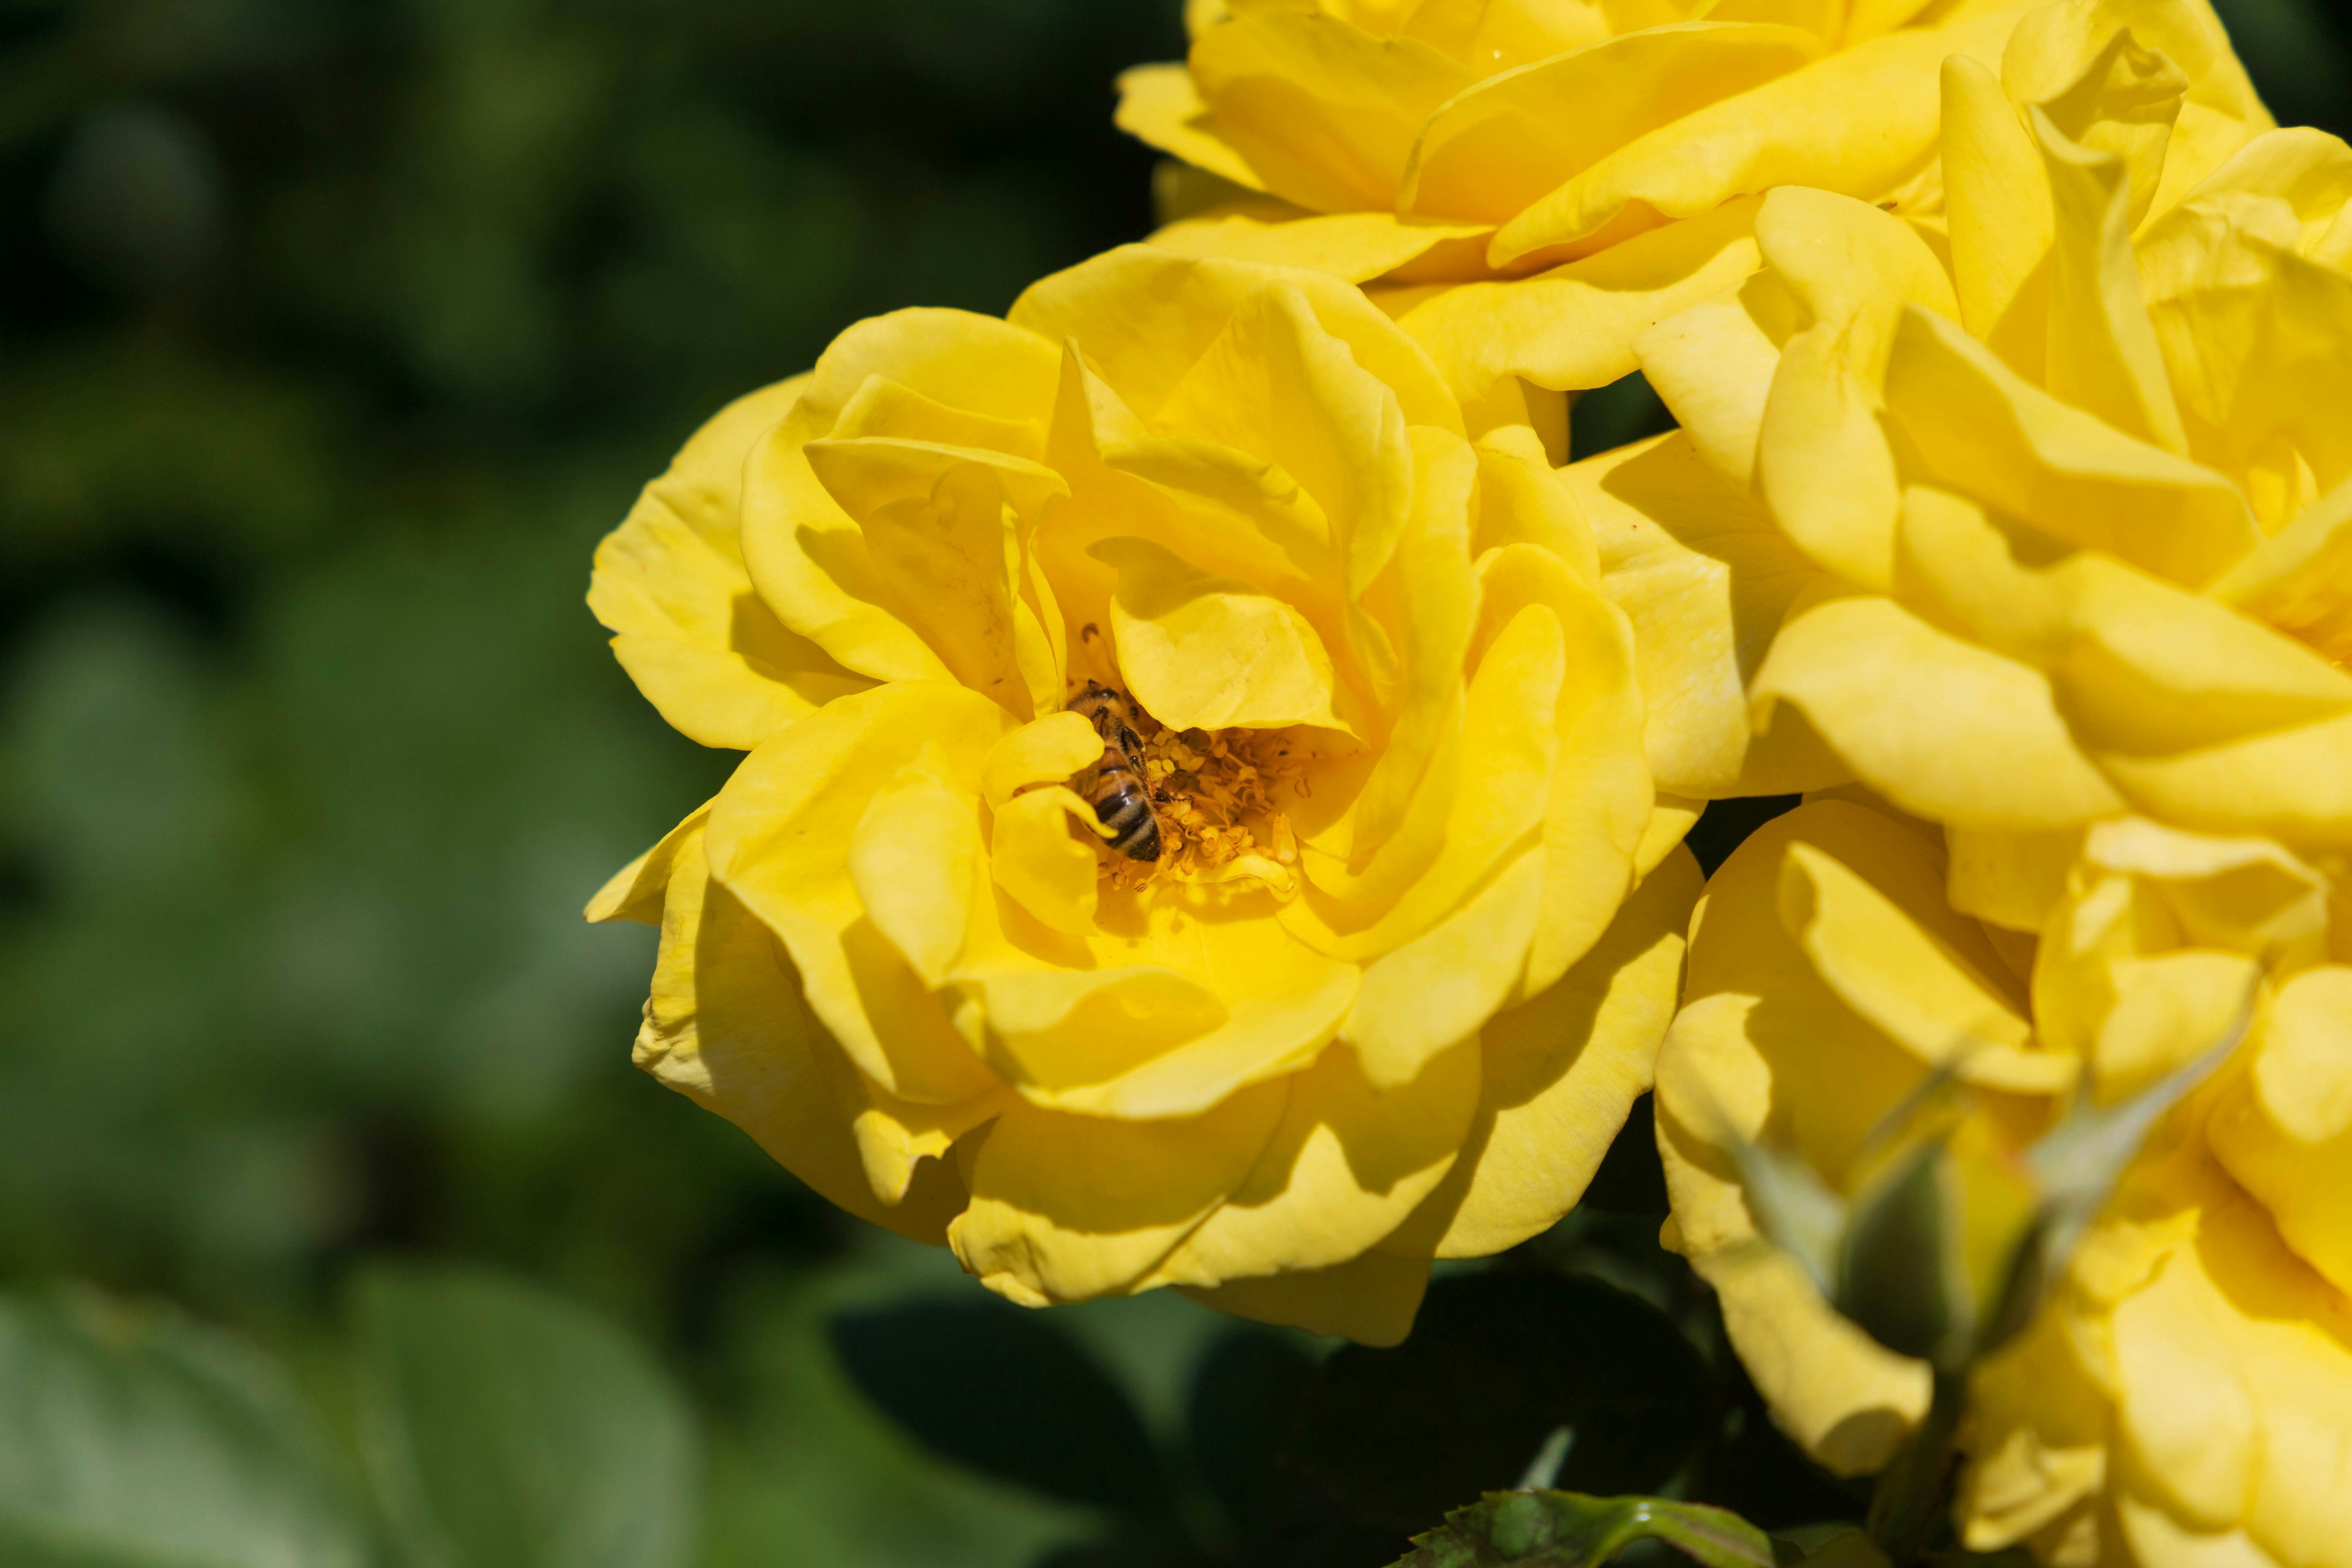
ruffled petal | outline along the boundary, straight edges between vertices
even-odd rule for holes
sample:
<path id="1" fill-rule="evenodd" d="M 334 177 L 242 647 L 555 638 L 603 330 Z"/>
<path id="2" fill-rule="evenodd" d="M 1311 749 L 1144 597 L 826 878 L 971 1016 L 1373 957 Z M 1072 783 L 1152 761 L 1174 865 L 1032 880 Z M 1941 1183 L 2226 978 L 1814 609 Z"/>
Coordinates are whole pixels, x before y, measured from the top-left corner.
<path id="1" fill-rule="evenodd" d="M 598 547 L 589 595 L 590 608 L 614 634 L 614 655 L 666 721 L 702 744 L 744 750 L 833 698 L 863 689 L 869 683 L 837 664 L 814 644 L 785 629 L 755 592 L 743 559 L 740 516 L 744 459 L 753 446 L 791 412 L 811 378 L 803 375 L 762 390 L 730 404 L 695 435 L 664 476 L 648 486 L 625 522 Z"/>
<path id="2" fill-rule="evenodd" d="M 1150 236 L 1154 247 L 1186 255 L 1226 258 L 1324 272 L 1356 284 L 1417 270 L 1414 264 L 1473 247 L 1481 252 L 1492 226 L 1409 218 L 1385 212 L 1316 213 L 1272 201 L 1217 207 L 1163 226 Z"/>
<path id="3" fill-rule="evenodd" d="M 1645 718 L 1645 752 L 1659 788 L 1703 797 L 1802 792 L 1842 781 L 1848 770 L 1794 713 L 1775 714 L 1761 735 L 1751 729 L 1747 689 L 1790 606 L 1819 573 L 1774 524 L 1759 502 L 1734 488 L 1699 458 L 1689 437 L 1678 432 L 1575 464 L 1562 473 L 1600 542 L 1605 594 L 1631 621 Z"/>
<path id="4" fill-rule="evenodd" d="M 904 1099 L 940 1104 L 959 1102 L 991 1087 L 992 1079 L 905 954 L 872 921 L 859 897 L 849 864 L 859 825 L 872 801 L 928 744 L 938 744 L 977 822 L 979 774 L 985 756 L 1013 723 L 1002 708 L 963 689 L 941 683 L 895 683 L 835 703 L 771 741 L 749 756 L 714 805 L 708 839 L 713 874 L 782 940 L 802 976 L 811 1009 L 867 1077 Z"/>
<path id="5" fill-rule="evenodd" d="M 1336 688 L 1331 659 L 1315 628 L 1286 600 L 1252 591 L 1246 584 L 1205 574 L 1156 542 L 1132 537 L 1104 540 L 1091 552 L 1118 572 L 1109 618 L 1121 669 L 1134 695 L 1153 716 L 1171 728 L 1212 730 L 1235 725 L 1266 729 L 1305 724 L 1345 732 L 1353 730 L 1335 710 Z"/>
<path id="6" fill-rule="evenodd" d="M 2189 586 L 2204 586 L 2250 552 L 2263 537 L 2243 497 L 2223 475 L 2135 439 L 2029 384 L 1946 318 L 1913 307 L 1898 329 L 1887 372 L 1886 405 L 1929 481 L 1992 505 L 2070 544 L 2106 552 Z"/>
<path id="7" fill-rule="evenodd" d="M 699 833 L 709 816 L 711 803 L 706 803 L 662 837 L 657 843 L 617 873 L 591 899 L 583 914 L 592 923 L 624 918 L 658 926 L 662 918 L 663 900 L 683 844 Z"/>
<path id="8" fill-rule="evenodd" d="M 1867 204 L 1819 191 L 1783 188 L 1766 198 L 1756 223 L 1762 258 L 1803 312 L 1804 326 L 1787 340 L 1762 413 L 1756 466 L 1757 484 L 1783 531 L 1824 569 L 1860 584 L 1883 589 L 1890 583 L 1900 494 L 1895 456 L 1885 437 L 1880 389 L 1897 328 L 1907 307 L 1950 313 L 1956 307 L 1944 268 L 1910 226 Z"/>
<path id="9" fill-rule="evenodd" d="M 1931 86 L 1942 60 L 1955 52 L 1988 57 L 2001 46 L 2015 14 L 1969 16 L 1944 29 L 1900 31 L 1863 43 L 1679 118 L 1613 151 L 1528 207 L 1499 231 L 1488 252 L 1492 264 L 1509 267 L 1535 257 L 1572 258 L 1667 220 L 1695 218 L 1731 201 L 1782 185 L 1808 185 L 1865 200 L 1880 200 L 1919 172 L 1935 151 L 1937 104 Z"/>
<path id="10" fill-rule="evenodd" d="M 990 873 L 999 889 L 1041 923 L 1064 935 L 1083 937 L 1092 930 L 1098 907 L 1098 859 L 1094 851 L 1072 836 L 1069 825 L 1074 821 L 1086 830 L 1099 830 L 1093 810 L 1066 787 L 1032 790 L 999 805 L 994 811 L 989 854 Z"/>
<path id="11" fill-rule="evenodd" d="M 1944 633 L 1885 599 L 1837 599 L 1807 611 L 1784 626 L 1754 684 L 1759 700 L 1786 700 L 1798 707 L 1832 749 L 1871 786 L 1908 810 L 1934 819 L 2010 829 L 2053 828 L 2122 812 L 2124 800 L 2077 745 L 2056 708 L 2049 679 L 2040 671 Z"/>
<path id="12" fill-rule="evenodd" d="M 1146 419 L 1153 417 L 1209 343 L 1221 334 L 1236 306 L 1271 282 L 1279 282 L 1302 295 L 1322 329 L 1343 342 L 1359 365 L 1393 393 L 1408 425 L 1429 425 L 1462 433 L 1462 411 L 1423 352 L 1356 288 L 1326 273 L 1248 261 L 1193 258 L 1144 245 L 1117 248 L 1032 285 L 1013 306 L 1007 320 L 1055 343 L 1074 340 L 1126 405 Z"/>
<path id="13" fill-rule="evenodd" d="M 1018 1300 L 1024 1291 L 1063 1302 L 1131 1290 L 1249 1175 L 1281 1121 L 1292 1090 L 1280 1081 L 1248 1089 L 1196 1118 L 1138 1122 L 1049 1110 L 1016 1100 L 1003 1110 L 971 1162 L 971 1205 L 949 1227 L 950 1243 L 967 1271 Z"/>
<path id="14" fill-rule="evenodd" d="M 1822 980 L 1847 1006 L 1930 1067 L 1948 1068 L 1959 1080 L 2023 1093 L 2056 1093 L 2073 1086 L 2082 1065 L 2070 1055 L 2034 1050 L 2021 989 L 1981 935 L 1963 921 L 1937 917 L 1933 903 L 1917 918 L 1852 868 L 1810 845 L 1791 844 L 1781 868 L 1779 888 L 1780 916 Z"/>
<path id="15" fill-rule="evenodd" d="M 1616 149 L 1693 112 L 1805 66 L 1824 52 L 1821 38 L 1806 29 L 1775 23 L 1719 21 L 1711 17 L 1615 37 L 1486 78 L 1445 101 L 1423 128 L 1405 171 L 1397 205 L 1402 212 L 1503 224 Z"/>
<path id="16" fill-rule="evenodd" d="M 1404 327 L 1433 357 L 1464 402 L 1475 402 L 1504 376 L 1514 376 L 1556 391 L 1598 387 L 1620 379 L 1637 368 L 1631 343 L 1646 329 L 1738 283 L 1759 265 L 1752 227 L 1757 203 L 1733 200 L 1687 222 L 1633 237 L 1591 257 L 1516 281 L 1477 282 L 1404 292 L 1388 300 Z"/>
<path id="17" fill-rule="evenodd" d="M 1371 1251 L 1348 1262 L 1327 1268 L 1233 1280 L 1216 1288 L 1179 1287 L 1192 1299 L 1239 1318 L 1348 1339 L 1374 1347 L 1391 1347 L 1405 1340 L 1426 1289 L 1430 1269 L 1428 1262 Z"/>
<path id="18" fill-rule="evenodd" d="M 936 989 L 962 952 L 983 858 L 973 795 L 957 780 L 942 747 L 929 742 L 871 797 L 852 835 L 846 865 L 851 883 L 874 929 L 896 946 L 926 986 Z"/>
<path id="19" fill-rule="evenodd" d="M 1383 1088 L 1368 1079 L 1350 1050 L 1332 1048 L 1288 1080 L 1292 1091 L 1285 1116 L 1251 1174 L 1156 1270 L 1153 1281 L 1210 1287 L 1232 1279 L 1342 1265 L 1388 1237 L 1447 1174 L 1479 1102 L 1480 1050 L 1467 1042 L 1430 1060 L 1411 1082 Z"/>
<path id="20" fill-rule="evenodd" d="M 808 1013 L 793 970 L 765 927 L 707 872 L 700 833 L 693 833 L 680 846 L 664 915 L 661 950 L 635 1055 L 638 1067 L 743 1128 L 768 1153 L 833 1203 L 911 1238 L 937 1243 L 965 1196 L 953 1167 L 935 1158 L 871 1180 L 857 1129 L 862 1121 L 891 1118 L 892 1106 L 847 1061 Z M 985 1113 L 985 1098 L 958 1109 L 967 1126 Z"/>
<path id="21" fill-rule="evenodd" d="M 744 481 L 744 552 L 753 583 L 785 625 L 819 646 L 848 669 L 882 680 L 950 679 L 950 666 L 907 620 L 892 567 L 877 562 L 859 524 L 819 479 L 804 449 L 813 438 L 826 437 L 876 375 L 922 387 L 927 400 L 1016 427 L 1041 434 L 1060 374 L 1054 346 L 996 320 L 958 311 L 916 310 L 875 319 L 846 331 L 824 354 L 791 418 L 755 445 L 747 461 Z M 1024 467 L 1023 455 L 1008 451 L 982 465 L 1007 474 Z M 960 510 L 975 498 L 959 494 L 928 499 Z"/>
<path id="22" fill-rule="evenodd" d="M 1309 209 L 1329 212 L 1391 209 L 1414 140 L 1433 110 L 1472 81 L 1473 73 L 1437 49 L 1411 37 L 1374 36 L 1325 12 L 1273 7 L 1252 10 L 1196 37 L 1190 59 L 1192 77 L 1218 140 L 1236 150 L 1271 192 Z"/>
<path id="23" fill-rule="evenodd" d="M 1220 137 L 1186 66 L 1171 63 L 1138 66 L 1122 72 L 1117 79 L 1119 99 L 1113 119 L 1118 128 L 1158 149 L 1237 184 L 1253 189 L 1265 189 L 1264 183 L 1244 156 Z"/>
<path id="24" fill-rule="evenodd" d="M 1765 408 L 1784 346 L 1803 327 L 1805 311 L 1789 288 L 1771 273 L 1763 270 L 1733 289 L 1662 321 L 1634 340 L 1633 348 L 1643 374 L 1668 407 L 1695 451 L 1741 492 L 1752 487 Z"/>
<path id="25" fill-rule="evenodd" d="M 2352 1173 L 2352 1068 L 2340 1046 L 2352 1021 L 2352 968 L 2325 964 L 2293 977 L 2278 992 L 2250 1074 L 2230 1088 L 2215 1112 L 2209 1134 L 2225 1169 L 2268 1209 L 2288 1246 L 2340 1291 L 2352 1292 L 2352 1215 L 2342 1199 Z"/>
<path id="26" fill-rule="evenodd" d="M 1694 858 L 1678 847 L 1637 889 L 1603 937 L 1550 989 L 1489 1019 L 1480 1034 L 1481 1087 L 1477 1111 L 1453 1169 L 1403 1226 L 1382 1241 L 1383 1249 L 1416 1257 L 1475 1258 L 1500 1252 L 1546 1230 L 1576 1205 L 1637 1098 L 1650 1087 L 1657 1048 L 1674 1015 L 1688 921 L 1704 882 Z"/>

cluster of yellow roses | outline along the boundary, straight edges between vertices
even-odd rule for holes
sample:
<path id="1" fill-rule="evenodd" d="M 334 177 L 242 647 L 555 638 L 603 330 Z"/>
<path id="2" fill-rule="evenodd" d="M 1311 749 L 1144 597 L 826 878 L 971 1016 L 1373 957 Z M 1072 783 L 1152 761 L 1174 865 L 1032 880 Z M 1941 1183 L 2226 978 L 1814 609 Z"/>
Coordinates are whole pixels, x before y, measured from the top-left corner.
<path id="1" fill-rule="evenodd" d="M 2254 1012 L 2243 1046 L 2153 1132 L 2026 1332 L 1974 1374 L 1958 1519 L 1971 1548 L 2025 1543 L 2053 1564 L 2352 1565 L 2352 149 L 2271 121 L 2201 0 L 1190 0 L 1190 60 L 1129 73 L 1118 121 L 1167 153 L 1161 232 L 1034 284 L 1003 319 L 912 309 L 852 326 L 806 374 L 750 395 L 712 419 L 598 552 L 590 602 L 646 697 L 695 741 L 750 752 L 725 788 L 601 892 L 590 913 L 656 921 L 663 935 L 637 1060 L 730 1120 L 835 1204 L 954 1254 L 992 1290 L 1031 1305 L 1173 1286 L 1235 1313 L 1386 1344 L 1407 1331 L 1433 1258 L 1486 1256 L 1542 1231 L 1573 1205 L 1636 1098 L 1655 1084 L 1675 1247 L 1720 1290 L 1734 1342 L 1789 1432 L 1842 1472 L 1878 1468 L 1926 1408 L 1928 1373 L 1836 1316 L 1790 1259 L 1761 1250 L 1736 1143 L 1776 1142 L 1847 1186 L 1880 1120 L 1939 1073 L 2020 1132 L 2160 1079 Z M 1167 846 L 1156 864 L 1111 854 L 1076 791 L 1105 744 L 1067 701 L 1091 681 L 1132 700 Z M 1675 433 L 1564 467 L 1568 396 L 1641 369 L 1680 422 Z M 1804 793 L 1706 883 L 1681 839 L 1707 799 Z"/>

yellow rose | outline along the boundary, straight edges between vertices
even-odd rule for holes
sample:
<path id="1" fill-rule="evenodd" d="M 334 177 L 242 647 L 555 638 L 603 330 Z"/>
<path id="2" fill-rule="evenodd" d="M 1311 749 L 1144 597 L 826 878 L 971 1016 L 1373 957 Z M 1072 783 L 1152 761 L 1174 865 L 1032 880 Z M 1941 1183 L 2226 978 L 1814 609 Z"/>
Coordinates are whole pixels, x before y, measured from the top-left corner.
<path id="1" fill-rule="evenodd" d="M 2021 1139 L 2044 1128 L 2078 1077 L 2101 1104 L 2136 1093 L 2229 1036 L 2252 988 L 2255 1026 L 2227 1063 L 2156 1128 L 2025 1333 L 1975 1370 L 1961 1440 L 1968 1456 L 1956 1512 L 1966 1545 L 1985 1552 L 2023 1542 L 2054 1565 L 2352 1565 L 2352 931 L 2342 857 L 2306 858 L 2269 839 L 2192 834 L 2133 816 L 2092 830 L 2038 939 L 1979 921 L 1952 906 L 1945 836 L 1912 818 L 1852 800 L 1822 799 L 1766 826 L 1718 871 L 1694 922 L 1688 993 L 1659 1061 L 1660 1135 L 1675 1210 L 1669 1237 L 1721 1291 L 1732 1339 L 1784 1426 L 1823 1461 L 1847 1473 L 1879 1468 L 1927 1404 L 1928 1368 L 1885 1351 L 1828 1310 L 1790 1258 L 1760 1249 L 1729 1143 L 1758 1136 L 1801 1156 L 1833 1186 L 1851 1183 L 1873 1127 L 1965 1041 L 1976 1044 L 1955 1066 L 1982 1120 Z"/>
<path id="2" fill-rule="evenodd" d="M 1751 637 L 1701 648 L 1672 617 L 1629 604 L 1645 648 L 1665 649 L 1645 679 L 1711 681 L 1720 694 L 1711 729 L 1691 739 L 1737 786 L 1817 786 L 1843 774 L 1957 831 L 1954 897 L 1964 910 L 2020 930 L 2037 930 L 2085 825 L 2133 812 L 2205 832 L 2276 834 L 2294 843 L 2352 843 L 2352 151 L 2309 130 L 2261 132 L 2231 113 L 2235 63 L 2174 50 L 2203 18 L 2179 0 L 2070 3 L 2030 16 L 2012 37 L 2000 78 L 1965 57 L 1944 67 L 1946 215 L 1931 228 L 1823 193 L 1784 190 L 1767 198 L 1757 229 L 1768 268 L 1737 289 L 1659 325 L 1639 353 L 1685 428 L 1666 440 L 1580 466 L 1598 528 L 1646 541 L 1657 575 L 1705 577 Z M 1668 505 L 1708 514 L 1716 539 L 1675 521 Z"/>
<path id="3" fill-rule="evenodd" d="M 1204 205 L 1154 237 L 1175 248 L 1321 268 L 1400 293 L 1386 301 L 1470 398 L 1507 374 L 1554 389 L 1599 386 L 1634 369 L 1629 343 L 1643 327 L 1735 284 L 1756 267 L 1756 197 L 1783 184 L 1817 187 L 1908 213 L 1938 207 L 1937 71 L 1955 52 L 1997 65 L 2021 0 L 1743 0 L 1732 5 L 1630 0 L 1191 0 L 1188 62 L 1137 68 L 1121 78 L 1120 125 L 1183 163 L 1163 184 L 1164 207 Z M 2203 0 L 2191 0 L 2179 45 L 2228 78 L 2221 111 L 2268 124 Z"/>
<path id="4" fill-rule="evenodd" d="M 1640 1091 L 1670 1014 L 1696 868 L 1678 842 L 1696 808 L 1654 795 L 1626 619 L 1601 595 L 1595 546 L 1523 418 L 1471 425 L 1423 353 L 1356 289 L 1327 275 L 1130 247 L 1035 285 L 1003 321 L 947 310 L 902 310 L 845 331 L 811 373 L 721 413 L 599 552 L 592 601 L 646 695 L 688 735 L 751 751 L 725 790 L 601 894 L 591 913 L 658 918 L 664 932 L 638 1061 L 732 1121 L 834 1202 L 904 1234 L 951 1246 L 967 1269 L 1012 1300 L 1035 1305 L 1178 1285 L 1230 1311 L 1388 1342 L 1405 1332 L 1434 1258 L 1489 1254 L 1545 1228 L 1573 1204 Z M 1093 805 L 1107 735 L 1066 705 L 1092 682 L 1134 703 L 1120 770 L 1155 795 L 1160 858 L 1139 861 L 1103 844 Z"/>

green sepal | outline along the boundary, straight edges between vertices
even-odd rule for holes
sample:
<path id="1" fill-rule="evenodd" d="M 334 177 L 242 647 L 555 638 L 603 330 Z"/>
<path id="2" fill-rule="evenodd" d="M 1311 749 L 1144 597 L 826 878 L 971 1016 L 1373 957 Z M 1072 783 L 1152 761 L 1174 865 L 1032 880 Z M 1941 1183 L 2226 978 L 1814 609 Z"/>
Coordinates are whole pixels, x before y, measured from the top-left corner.
<path id="1" fill-rule="evenodd" d="M 1945 1367 L 1965 1364 L 1976 1333 L 1976 1305 L 1959 1241 L 1964 1220 L 1958 1178 L 1944 1140 L 1923 1142 L 1853 1205 L 1840 1247 L 1832 1303 L 1839 1310 L 1895 1352 Z"/>
<path id="2" fill-rule="evenodd" d="M 1635 1542 L 1654 1539 L 1666 1542 L 1709 1568 L 1772 1568 L 1776 1557 L 1769 1538 L 1737 1515 L 1715 1507 L 1646 1497 L 1600 1498 L 1559 1490 L 1487 1493 L 1479 1503 L 1452 1511 L 1442 1527 L 1414 1539 L 1415 1549 L 1393 1568 L 1596 1568 Z"/>

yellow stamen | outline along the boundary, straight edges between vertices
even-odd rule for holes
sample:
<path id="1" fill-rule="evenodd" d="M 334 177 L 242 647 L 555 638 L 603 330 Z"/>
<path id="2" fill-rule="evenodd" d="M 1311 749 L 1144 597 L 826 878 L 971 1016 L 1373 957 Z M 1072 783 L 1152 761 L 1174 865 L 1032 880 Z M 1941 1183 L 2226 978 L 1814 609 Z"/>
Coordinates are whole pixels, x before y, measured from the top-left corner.
<path id="1" fill-rule="evenodd" d="M 1253 855 L 1277 866 L 1289 867 L 1297 861 L 1297 834 L 1278 803 L 1288 792 L 1302 799 L 1309 793 L 1297 748 L 1286 732 L 1239 729 L 1179 731 L 1161 727 L 1138 706 L 1134 724 L 1143 743 L 1142 770 L 1160 826 L 1161 852 L 1158 862 L 1138 862 L 1107 850 L 1101 857 L 1103 873 L 1121 889 L 1142 887 L 1160 873 L 1192 880 Z"/>

